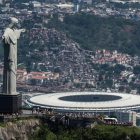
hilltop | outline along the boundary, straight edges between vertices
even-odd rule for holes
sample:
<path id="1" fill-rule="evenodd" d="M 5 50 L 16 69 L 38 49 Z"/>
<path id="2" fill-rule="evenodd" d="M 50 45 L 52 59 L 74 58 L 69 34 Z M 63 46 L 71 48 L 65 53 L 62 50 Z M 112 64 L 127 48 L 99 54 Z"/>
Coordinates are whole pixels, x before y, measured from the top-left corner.
<path id="1" fill-rule="evenodd" d="M 76 125 L 76 126 L 61 125 L 63 124 L 59 122 L 52 122 L 51 120 L 47 121 L 40 118 L 35 118 L 31 117 L 33 118 L 29 118 L 23 119 L 25 118 L 18 118 L 16 121 L 16 118 L 10 121 L 2 123 L 0 123 L 0 139 L 3 140 L 10 140 L 8 139 L 15 140 L 82 140 L 109 140 L 136 140 L 140 139 L 140 129 L 136 127 L 115 126 L 96 124 L 96 122 L 91 124 L 86 124 L 86 127 L 78 126 L 78 121 Z M 93 127 L 91 129 L 90 125 Z"/>
<path id="2" fill-rule="evenodd" d="M 23 79 L 29 79 L 24 81 L 25 83 L 29 83 L 32 85 L 37 85 L 55 90 L 78 90 L 76 89 L 84 90 L 92 88 L 101 89 L 109 89 L 121 92 L 123 91 L 127 92 L 131 92 L 131 90 L 136 90 L 136 93 L 140 91 L 139 81 L 140 47 L 139 49 L 140 39 L 140 28 L 139 22 L 135 21 L 136 22 L 116 17 L 100 17 L 89 14 L 80 13 L 73 15 L 66 15 L 60 19 L 60 15 L 55 14 L 47 18 L 44 23 L 44 16 L 40 17 L 33 15 L 24 20 L 22 27 L 26 27 L 26 33 L 22 35 L 18 43 L 18 69 L 22 69 L 27 70 L 28 73 L 35 71 L 38 72 L 46 72 L 53 73 L 58 75 L 56 79 L 52 79 L 48 76 L 44 78 L 36 76 L 35 79 L 31 78 L 26 75 L 21 78 Z"/>
<path id="3" fill-rule="evenodd" d="M 131 55 L 140 55 L 140 29 L 140 25 L 138 21 L 134 21 L 121 18 L 113 17 L 101 17 L 95 16 L 91 14 L 86 13 L 79 13 L 81 14 L 70 15 L 66 15 L 62 22 L 60 21 L 55 17 L 51 20 L 50 21 L 48 25 L 49 28 L 54 28 L 56 29 L 64 32 L 75 41 L 80 44 L 81 47 L 85 49 L 92 50 L 101 49 L 114 50 L 118 50 L 118 51 L 123 53 L 127 53 Z"/>

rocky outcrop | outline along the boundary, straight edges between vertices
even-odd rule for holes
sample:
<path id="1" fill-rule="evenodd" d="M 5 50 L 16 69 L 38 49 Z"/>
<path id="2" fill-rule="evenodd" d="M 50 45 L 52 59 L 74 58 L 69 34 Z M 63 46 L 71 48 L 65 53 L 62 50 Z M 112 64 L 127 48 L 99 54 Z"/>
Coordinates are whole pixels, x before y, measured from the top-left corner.
<path id="1" fill-rule="evenodd" d="M 37 119 L 30 119 L 28 120 L 22 120 L 16 121 L 16 123 L 11 122 L 5 123 L 7 124 L 3 127 L 0 127 L 0 140 L 28 140 L 29 136 L 33 135 L 35 131 L 37 131 L 38 128 L 39 130 L 40 121 Z"/>

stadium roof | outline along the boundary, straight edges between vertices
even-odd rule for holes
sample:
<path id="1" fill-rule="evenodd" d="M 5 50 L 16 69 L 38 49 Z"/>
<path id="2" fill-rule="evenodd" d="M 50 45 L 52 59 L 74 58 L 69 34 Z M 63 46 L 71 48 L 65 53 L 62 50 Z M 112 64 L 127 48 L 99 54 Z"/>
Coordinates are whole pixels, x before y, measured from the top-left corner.
<path id="1" fill-rule="evenodd" d="M 56 93 L 44 94 L 32 97 L 28 102 L 33 105 L 36 105 L 48 108 L 52 108 L 58 110 L 69 112 L 70 111 L 84 111 L 88 112 L 97 111 L 119 110 L 128 110 L 139 109 L 140 107 L 140 95 L 136 95 L 123 93 L 116 93 L 98 92 L 66 92 L 62 93 Z"/>

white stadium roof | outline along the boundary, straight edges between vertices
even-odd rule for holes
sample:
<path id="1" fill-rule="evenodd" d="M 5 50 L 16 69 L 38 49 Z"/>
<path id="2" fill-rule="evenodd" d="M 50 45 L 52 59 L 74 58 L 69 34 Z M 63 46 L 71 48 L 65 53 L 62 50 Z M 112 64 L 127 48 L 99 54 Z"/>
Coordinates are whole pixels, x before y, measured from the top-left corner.
<path id="1" fill-rule="evenodd" d="M 140 108 L 140 95 L 136 95 L 123 93 L 116 93 L 98 92 L 67 92 L 63 93 L 52 93 L 39 95 L 31 97 L 28 101 L 29 104 L 35 106 L 39 106 L 47 108 L 52 108 L 56 110 L 67 112 L 71 112 L 70 111 L 74 112 L 78 111 L 83 112 L 89 112 L 100 111 L 102 112 L 112 110 L 112 111 L 117 110 L 135 110 Z M 62 99 L 63 98 L 67 97 L 67 98 L 71 97 L 71 96 L 75 97 L 71 99 L 75 99 L 73 100 Z M 98 98 L 100 99 L 100 97 L 102 98 L 98 102 Z M 120 98 L 114 99 L 112 98 L 116 97 L 114 98 L 118 97 Z M 95 101 L 93 101 L 91 99 L 92 97 Z M 87 99 L 85 95 L 89 96 L 88 97 Z M 106 98 L 104 102 L 104 97 L 105 97 Z M 85 99 L 87 101 L 84 101 L 84 97 Z M 107 99 L 109 96 L 109 100 Z M 79 100 L 78 102 L 77 99 L 79 99 Z M 75 100 L 76 98 L 76 101 L 73 101 Z M 89 97 L 89 102 L 88 100 Z M 82 101 L 80 101 L 81 100 L 82 98 Z M 97 97 L 94 97 L 95 96 Z"/>

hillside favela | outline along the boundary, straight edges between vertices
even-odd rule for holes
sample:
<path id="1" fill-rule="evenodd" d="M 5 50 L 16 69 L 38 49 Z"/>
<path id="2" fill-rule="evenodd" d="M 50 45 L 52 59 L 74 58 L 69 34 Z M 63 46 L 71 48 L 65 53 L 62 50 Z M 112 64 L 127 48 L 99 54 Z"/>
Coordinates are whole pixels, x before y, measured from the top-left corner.
<path id="1" fill-rule="evenodd" d="M 0 140 L 140 140 L 140 0 L 0 0 L 0 93 Z"/>

